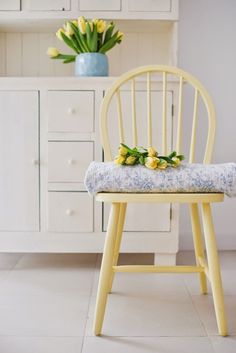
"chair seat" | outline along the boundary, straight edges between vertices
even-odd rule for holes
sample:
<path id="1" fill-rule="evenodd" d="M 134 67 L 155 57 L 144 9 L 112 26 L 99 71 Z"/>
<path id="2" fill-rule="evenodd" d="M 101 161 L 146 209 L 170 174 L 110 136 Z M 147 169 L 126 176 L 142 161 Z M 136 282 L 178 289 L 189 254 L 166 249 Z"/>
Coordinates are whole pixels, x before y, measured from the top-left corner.
<path id="1" fill-rule="evenodd" d="M 224 193 L 117 193 L 101 192 L 96 195 L 96 201 L 104 202 L 125 203 L 129 202 L 132 203 L 146 203 L 150 202 L 157 203 L 209 203 L 222 202 L 224 199 Z"/>

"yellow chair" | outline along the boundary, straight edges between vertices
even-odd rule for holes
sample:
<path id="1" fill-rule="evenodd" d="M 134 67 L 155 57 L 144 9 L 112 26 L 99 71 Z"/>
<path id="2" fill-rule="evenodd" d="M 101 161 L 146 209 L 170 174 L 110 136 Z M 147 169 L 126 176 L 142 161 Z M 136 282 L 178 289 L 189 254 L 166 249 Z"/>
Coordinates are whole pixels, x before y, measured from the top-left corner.
<path id="1" fill-rule="evenodd" d="M 100 275 L 95 312 L 94 327 L 95 336 L 101 334 L 108 292 L 111 292 L 114 273 L 119 272 L 171 273 L 199 273 L 201 293 L 207 293 L 206 276 L 212 287 L 214 305 L 219 334 L 223 336 L 227 336 L 227 326 L 221 277 L 214 229 L 211 211 L 211 202 L 222 202 L 225 194 L 219 193 L 104 193 L 96 194 L 96 201 L 111 203 L 111 207 L 108 224 Z M 190 207 L 190 211 L 196 259 L 196 266 L 169 266 L 137 265 L 121 266 L 117 265 L 127 203 L 187 203 Z M 176 153 L 181 153 L 183 121 L 182 115 L 183 88 L 185 84 L 189 84 L 194 90 L 193 117 L 189 156 L 189 163 L 194 163 L 199 97 L 204 102 L 208 117 L 208 129 L 205 153 L 203 163 L 207 164 L 211 161 L 215 132 L 215 110 L 211 99 L 206 90 L 196 78 L 181 69 L 169 66 L 154 65 L 141 67 L 127 72 L 117 79 L 106 93 L 102 104 L 100 116 L 100 132 L 102 144 L 104 151 L 105 161 L 112 161 L 114 157 L 111 152 L 111 147 L 108 129 L 108 111 L 112 98 L 116 96 L 117 102 L 119 129 L 119 141 L 125 143 L 121 99 L 120 91 L 123 85 L 130 84 L 132 112 L 133 146 L 137 145 L 136 94 L 137 78 L 145 75 L 147 86 L 147 123 L 148 145 L 152 146 L 152 125 L 151 96 L 152 78 L 154 74 L 159 74 L 162 78 L 162 153 L 167 154 L 167 94 L 168 76 L 177 79 L 178 91 L 178 106 L 176 140 Z M 204 248 L 201 231 L 198 203 L 202 205 L 202 214 L 207 261 L 204 254 Z"/>

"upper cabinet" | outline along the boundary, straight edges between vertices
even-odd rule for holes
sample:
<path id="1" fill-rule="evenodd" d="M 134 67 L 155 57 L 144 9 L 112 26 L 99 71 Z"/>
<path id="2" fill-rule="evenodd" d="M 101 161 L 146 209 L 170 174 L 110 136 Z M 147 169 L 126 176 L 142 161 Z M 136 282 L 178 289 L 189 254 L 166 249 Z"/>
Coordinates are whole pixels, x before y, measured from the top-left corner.
<path id="1" fill-rule="evenodd" d="M 79 10 L 82 11 L 90 11 L 94 12 L 99 11 L 120 11 L 121 9 L 121 0 L 79 0 Z"/>
<path id="2" fill-rule="evenodd" d="M 0 19 L 7 16 L 4 12 L 12 10 L 17 10 L 14 15 L 10 13 L 10 17 L 7 17 L 8 20 L 16 18 L 39 19 L 43 20 L 52 19 L 75 18 L 81 15 L 83 15 L 88 18 L 95 17 L 107 19 L 131 19 L 178 20 L 178 0 L 98 0 L 0 0 Z"/>
<path id="3" fill-rule="evenodd" d="M 70 0 L 22 0 L 22 10 L 39 11 L 66 11 L 70 10 Z"/>
<path id="4" fill-rule="evenodd" d="M 20 6 L 21 6 L 20 2 L 22 1 L 19 0 L 1 0 L 0 3 L 0 11 L 20 11 Z"/>

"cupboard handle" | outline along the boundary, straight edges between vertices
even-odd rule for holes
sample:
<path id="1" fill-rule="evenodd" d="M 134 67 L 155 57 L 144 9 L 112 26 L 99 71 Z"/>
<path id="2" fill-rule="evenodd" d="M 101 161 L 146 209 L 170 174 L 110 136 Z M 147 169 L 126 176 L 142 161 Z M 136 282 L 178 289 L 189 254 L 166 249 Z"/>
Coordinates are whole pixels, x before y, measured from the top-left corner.
<path id="1" fill-rule="evenodd" d="M 76 113 L 76 109 L 71 107 L 69 107 L 67 111 L 68 115 L 72 115 Z"/>
<path id="2" fill-rule="evenodd" d="M 67 209 L 66 211 L 66 215 L 70 216 L 73 215 L 74 211 L 71 209 Z"/>
<path id="3" fill-rule="evenodd" d="M 75 164 L 75 160 L 71 158 L 72 159 L 68 159 L 68 161 L 67 161 L 69 165 Z"/>

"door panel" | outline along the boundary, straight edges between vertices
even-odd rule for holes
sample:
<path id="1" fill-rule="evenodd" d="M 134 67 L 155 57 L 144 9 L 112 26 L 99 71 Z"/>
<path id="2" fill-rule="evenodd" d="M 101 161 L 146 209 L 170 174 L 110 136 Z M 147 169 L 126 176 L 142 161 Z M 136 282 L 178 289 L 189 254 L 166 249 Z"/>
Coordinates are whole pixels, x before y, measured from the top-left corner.
<path id="1" fill-rule="evenodd" d="M 39 231 L 39 167 L 38 160 L 39 156 L 38 139 L 38 92 L 4 91 L 0 91 L 0 164 L 1 168 L 0 179 L 0 231 Z"/>

